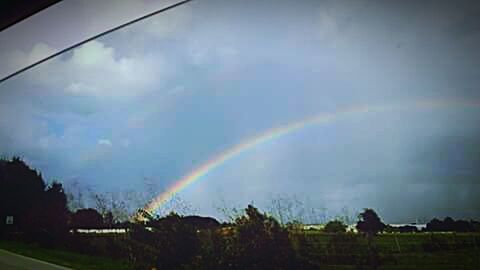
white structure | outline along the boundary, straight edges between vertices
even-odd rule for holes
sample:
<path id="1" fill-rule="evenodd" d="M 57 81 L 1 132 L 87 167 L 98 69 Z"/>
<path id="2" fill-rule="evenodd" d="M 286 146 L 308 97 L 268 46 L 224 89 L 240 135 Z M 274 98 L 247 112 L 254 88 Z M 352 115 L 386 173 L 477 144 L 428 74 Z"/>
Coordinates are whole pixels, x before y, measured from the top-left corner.
<path id="1" fill-rule="evenodd" d="M 77 229 L 75 230 L 76 233 L 93 234 L 123 234 L 128 232 L 128 229 L 123 228 L 119 228 L 117 229 Z M 71 233 L 75 232 L 72 230 L 70 230 Z"/>
<path id="2" fill-rule="evenodd" d="M 321 230 L 326 226 L 323 224 L 305 224 L 303 227 L 304 230 Z"/>
<path id="3" fill-rule="evenodd" d="M 413 226 L 415 227 L 420 231 L 425 228 L 426 228 L 426 224 L 419 224 L 415 223 L 411 223 L 409 224 L 388 224 L 392 227 L 396 228 L 406 226 Z"/>

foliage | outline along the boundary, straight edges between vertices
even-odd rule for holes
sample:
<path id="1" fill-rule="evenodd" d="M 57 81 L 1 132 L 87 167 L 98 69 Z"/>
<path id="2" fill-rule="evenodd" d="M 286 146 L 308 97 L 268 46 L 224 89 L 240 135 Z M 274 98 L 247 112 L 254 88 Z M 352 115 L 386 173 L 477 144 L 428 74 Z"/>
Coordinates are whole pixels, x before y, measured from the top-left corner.
<path id="1" fill-rule="evenodd" d="M 278 221 L 271 217 L 261 213 L 254 206 L 250 205 L 245 210 L 245 214 L 236 218 L 234 222 L 214 230 L 209 230 L 199 234 L 199 236 L 203 243 L 200 254 L 193 262 L 192 269 L 295 269 L 295 256 L 289 236 L 288 230 L 280 225 Z"/>
<path id="2" fill-rule="evenodd" d="M 378 269 L 381 262 L 378 247 L 374 244 L 373 240 L 373 236 L 380 232 L 384 231 L 387 227 L 380 219 L 376 212 L 372 209 L 366 208 L 363 212 L 359 214 L 359 220 L 357 223 L 356 227 L 358 231 L 364 233 L 367 237 L 367 255 L 365 258 L 365 263 L 370 266 L 374 269 Z"/>
<path id="3" fill-rule="evenodd" d="M 356 227 L 358 231 L 365 233 L 368 235 L 374 235 L 382 231 L 386 228 L 386 226 L 380 219 L 376 212 L 372 209 L 367 208 L 361 213 L 358 215 L 359 220 L 357 223 Z"/>
<path id="4" fill-rule="evenodd" d="M 43 193 L 46 187 L 41 175 L 36 171 L 30 168 L 20 159 L 15 157 L 12 160 L 0 161 L 0 183 L 1 187 L 0 192 L 0 210 L 1 220 L 5 220 L 5 216 L 14 216 L 15 227 L 24 227 L 25 216 L 31 214 L 31 209 L 41 201 Z M 2 222 L 1 226 L 5 225 Z"/>
<path id="5" fill-rule="evenodd" d="M 213 218 L 196 216 L 183 216 L 173 212 L 163 217 L 153 216 L 145 212 L 146 222 L 131 223 L 120 218 L 122 213 L 127 213 L 126 203 L 108 193 L 102 195 L 91 193 L 97 209 L 79 208 L 72 214 L 67 208 L 68 201 L 62 185 L 56 182 L 46 185 L 40 173 L 32 169 L 18 158 L 0 161 L 0 213 L 2 219 L 7 215 L 15 215 L 15 226 L 0 225 L 0 229 L 9 229 L 9 234 L 44 245 L 53 246 L 61 243 L 62 247 L 83 255 L 112 257 L 112 262 L 126 260 L 136 269 L 236 269 L 317 269 L 333 265 L 345 267 L 388 267 L 420 264 L 425 260 L 433 265 L 437 261 L 455 268 L 455 260 L 461 258 L 466 265 L 474 265 L 475 261 L 469 257 L 480 243 L 478 235 L 464 233 L 478 230 L 480 222 L 448 219 L 434 219 L 427 224 L 427 231 L 438 232 L 451 231 L 459 234 L 422 233 L 410 234 L 417 227 L 407 226 L 396 228 L 384 225 L 373 209 L 365 209 L 358 217 L 357 229 L 366 234 L 367 238 L 351 233 L 344 233 L 347 226 L 339 219 L 328 222 L 323 232 L 305 231 L 302 223 L 292 218 L 302 211 L 296 211 L 298 205 L 287 200 L 276 200 L 273 208 L 286 224 L 250 205 L 244 210 L 226 211 L 231 223 L 221 224 Z M 126 235 L 96 235 L 68 234 L 67 219 L 71 228 L 87 228 L 120 227 L 130 229 Z M 401 232 L 405 234 L 383 234 L 372 237 L 380 231 Z M 97 269 L 120 269 L 113 263 Z M 71 264 L 76 268 L 89 269 L 90 265 Z M 81 206 L 80 200 L 76 205 Z"/>
<path id="6" fill-rule="evenodd" d="M 79 229 L 77 228 L 84 229 L 94 229 L 103 228 L 104 226 L 103 216 L 94 209 L 90 208 L 87 209 L 80 209 L 76 211 L 76 212 L 72 214 L 71 225 L 72 228 Z"/>
<path id="7" fill-rule="evenodd" d="M 285 225 L 290 222 L 297 221 L 304 222 L 305 218 L 305 207 L 304 203 L 294 196 L 290 197 L 285 195 L 278 195 L 275 197 L 272 196 L 271 201 L 271 205 L 268 210 L 269 214 L 271 214 L 281 225 Z"/>
<path id="8" fill-rule="evenodd" d="M 197 234 L 197 227 L 188 222 L 181 216 L 172 212 L 167 216 L 150 221 L 148 224 L 152 229 L 152 231 L 147 231 L 137 227 L 131 234 L 131 238 L 138 243 L 144 243 L 156 250 L 152 256 L 155 260 L 155 264 L 158 269 L 178 269 L 182 265 L 190 262 L 195 255 L 199 253 L 200 243 Z M 137 257 L 143 255 L 137 253 Z"/>
<path id="9" fill-rule="evenodd" d="M 410 225 L 406 225 L 395 227 L 390 225 L 386 225 L 384 232 L 393 233 L 414 233 L 419 232 L 418 228 L 416 226 Z"/>
<path id="10" fill-rule="evenodd" d="M 20 158 L 15 157 L 10 160 L 0 160 L 0 220 L 5 220 L 6 216 L 14 216 L 14 225 L 6 225 L 1 221 L 0 231 L 7 231 L 10 233 L 15 233 L 27 240 L 37 241 L 47 245 L 51 245 L 55 242 L 60 241 L 64 238 L 67 232 L 67 222 L 68 218 L 67 199 L 62 186 L 60 183 L 54 182 L 51 185 L 47 186 L 40 173 L 32 169 Z"/>
<path id="11" fill-rule="evenodd" d="M 294 256 L 287 230 L 281 227 L 279 223 L 273 218 L 259 212 L 257 208 L 253 207 L 251 204 L 245 210 L 246 214 L 235 221 L 236 231 L 236 239 L 237 263 L 238 269 L 292 269 Z"/>
<path id="12" fill-rule="evenodd" d="M 23 220 L 25 227 L 24 231 L 28 236 L 29 239 L 36 240 L 45 245 L 52 246 L 64 242 L 65 238 L 67 237 L 68 229 L 67 225 L 69 213 L 67 207 L 67 200 L 61 184 L 54 182 L 46 188 L 42 195 L 42 201 L 33 207 L 28 213 Z"/>
<path id="13" fill-rule="evenodd" d="M 435 218 L 428 222 L 425 230 L 429 232 L 454 232 L 452 231 L 459 232 L 473 232 L 477 230 L 476 225 L 477 225 L 475 221 L 455 220 L 454 219 L 450 217 L 446 217 L 443 221 Z"/>
<path id="14" fill-rule="evenodd" d="M 224 220 L 228 223 L 232 223 L 238 218 L 244 215 L 245 214 L 242 208 L 237 206 L 233 206 L 233 207 L 222 198 L 217 204 L 216 202 L 216 210 L 223 216 Z"/>
<path id="15" fill-rule="evenodd" d="M 338 220 L 332 220 L 334 221 L 329 221 L 325 226 L 323 230 L 328 233 L 342 233 L 346 232 L 347 225 L 345 225 L 342 221 Z"/>

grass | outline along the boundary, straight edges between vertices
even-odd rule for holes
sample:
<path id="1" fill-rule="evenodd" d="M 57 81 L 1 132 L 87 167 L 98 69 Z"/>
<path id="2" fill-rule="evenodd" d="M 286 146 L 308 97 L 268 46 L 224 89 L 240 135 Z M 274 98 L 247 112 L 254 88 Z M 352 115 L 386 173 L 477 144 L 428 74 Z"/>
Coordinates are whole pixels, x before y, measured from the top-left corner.
<path id="1" fill-rule="evenodd" d="M 26 256 L 59 265 L 75 269 L 96 270 L 111 269 L 126 270 L 131 269 L 126 262 L 115 260 L 108 258 L 78 254 L 68 251 L 56 249 L 50 249 L 42 248 L 34 244 L 27 244 L 18 242 L 4 241 L 0 241 L 0 248 L 12 252 Z"/>
<path id="2" fill-rule="evenodd" d="M 480 234 L 476 233 L 452 233 L 448 234 L 438 233 L 433 234 L 425 233 L 407 233 L 403 234 L 383 234 L 379 235 L 374 238 L 374 244 L 381 258 L 381 266 L 379 269 L 391 270 L 410 269 L 480 269 Z M 300 249 L 303 249 L 305 256 L 311 260 L 320 262 L 326 258 L 335 254 L 335 250 L 340 250 L 344 247 L 344 252 L 350 253 L 354 256 L 366 256 L 367 242 L 365 238 L 359 235 L 354 236 L 349 242 L 335 241 L 335 247 L 331 248 L 332 235 L 319 232 L 307 232 L 300 245 Z M 359 269 L 350 262 L 340 259 L 336 261 L 325 262 L 320 269 L 330 269 L 334 270 L 347 269 Z"/>
<path id="3" fill-rule="evenodd" d="M 476 270 L 480 269 L 480 233 L 439 234 L 419 233 L 406 233 L 404 234 L 382 234 L 374 237 L 374 243 L 381 257 L 381 266 L 377 269 L 384 270 L 411 270 L 415 269 L 432 270 L 445 270 L 455 269 Z M 319 263 L 319 268 L 325 270 L 359 269 L 348 258 L 348 253 L 358 256 L 365 256 L 367 248 L 367 242 L 365 238 L 359 235 L 344 239 L 345 243 L 336 241 L 333 248 L 331 244 L 333 235 L 316 232 L 306 232 L 298 242 L 297 251 L 301 252 L 305 259 Z M 109 258 L 83 255 L 63 250 L 42 248 L 37 245 L 16 242 L 0 241 L 0 248 L 20 254 L 75 269 L 115 269 L 124 270 L 131 269 L 126 262 Z M 341 251 L 347 254 L 346 260 L 342 259 L 327 261 L 329 256 L 340 255 Z M 369 269 L 367 266 L 362 269 Z"/>

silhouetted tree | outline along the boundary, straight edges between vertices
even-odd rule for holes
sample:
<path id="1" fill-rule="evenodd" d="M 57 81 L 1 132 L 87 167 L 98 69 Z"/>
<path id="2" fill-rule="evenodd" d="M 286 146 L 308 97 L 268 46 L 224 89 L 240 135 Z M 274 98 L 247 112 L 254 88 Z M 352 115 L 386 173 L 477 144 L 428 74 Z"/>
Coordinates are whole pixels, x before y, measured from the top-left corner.
<path id="1" fill-rule="evenodd" d="M 403 233 L 409 233 L 418 232 L 418 228 L 415 226 L 409 225 L 406 225 L 398 227 L 398 232 Z"/>
<path id="2" fill-rule="evenodd" d="M 443 230 L 446 231 L 454 231 L 455 227 L 455 221 L 454 219 L 450 217 L 445 217 L 443 221 Z"/>
<path id="3" fill-rule="evenodd" d="M 233 223 L 236 219 L 244 214 L 244 210 L 240 207 L 238 206 L 234 206 L 232 207 L 230 203 L 227 204 L 226 200 L 222 197 L 216 204 L 215 206 L 217 210 L 223 217 L 227 222 L 228 223 Z"/>
<path id="4" fill-rule="evenodd" d="M 374 235 L 382 231 L 386 228 L 386 226 L 381 220 L 377 214 L 373 209 L 364 209 L 364 211 L 358 215 L 359 220 L 357 223 L 356 227 L 358 231 L 365 233 L 368 235 Z"/>
<path id="5" fill-rule="evenodd" d="M 379 265 L 379 254 L 377 248 L 373 244 L 372 240 L 373 236 L 382 231 L 386 229 L 386 225 L 382 222 L 377 213 L 372 209 L 366 208 L 363 212 L 359 214 L 359 220 L 356 226 L 357 230 L 366 234 L 367 238 L 368 250 L 368 264 L 372 266 L 373 269 L 378 269 Z"/>
<path id="6" fill-rule="evenodd" d="M 17 157 L 15 157 L 11 160 L 5 160 L 0 163 L 0 210 L 1 226 L 4 226 L 6 216 L 13 216 L 14 220 L 13 228 L 21 231 L 25 230 L 26 222 L 28 221 L 25 217 L 29 211 L 41 202 L 43 194 L 45 190 L 45 184 L 40 174 L 36 171 L 30 168 L 24 161 Z"/>
<path id="7" fill-rule="evenodd" d="M 294 221 L 298 221 L 303 223 L 305 220 L 305 203 L 301 201 L 295 196 L 280 195 L 276 195 L 271 197 L 271 205 L 267 210 L 269 214 L 273 216 L 282 226 Z"/>
<path id="8" fill-rule="evenodd" d="M 257 208 L 253 207 L 251 204 L 245 210 L 246 215 L 237 218 L 235 222 L 237 233 L 236 237 L 237 263 L 238 269 L 292 269 L 294 261 L 294 254 L 289 240 L 288 231 L 281 226 L 275 219 L 259 212 Z"/>
<path id="9" fill-rule="evenodd" d="M 475 231 L 475 221 L 455 220 L 454 219 L 450 217 L 446 217 L 443 221 L 436 218 L 432 219 L 431 221 L 427 223 L 425 230 L 431 232 L 447 232 L 451 231 L 460 232 L 471 232 Z"/>
<path id="10" fill-rule="evenodd" d="M 473 222 L 471 222 L 463 220 L 456 220 L 454 224 L 454 230 L 457 232 L 473 232 L 475 231 L 474 227 Z"/>
<path id="11" fill-rule="evenodd" d="M 67 206 L 67 200 L 66 195 L 61 184 L 57 182 L 53 182 L 47 189 L 44 194 L 43 209 L 45 221 L 44 222 L 45 231 L 57 236 L 63 236 L 67 231 L 67 225 L 69 213 Z"/>
<path id="12" fill-rule="evenodd" d="M 79 228 L 84 229 L 95 229 L 104 227 L 103 216 L 94 209 L 90 208 L 87 209 L 80 209 L 75 212 L 72 216 L 72 218 L 71 227 L 77 229 Z"/>
<path id="13" fill-rule="evenodd" d="M 30 168 L 24 161 L 17 157 L 12 158 L 14 159 L 0 161 L 0 210 L 1 226 L 4 226 L 4 221 L 6 216 L 14 216 L 14 223 L 11 227 L 19 232 L 23 232 L 25 236 L 32 240 L 45 240 L 54 241 L 67 232 L 67 225 L 68 213 L 66 196 L 60 183 L 54 182 L 47 187 L 40 173 Z"/>
<path id="14" fill-rule="evenodd" d="M 443 222 L 436 218 L 435 218 L 426 224 L 426 231 L 434 232 L 437 231 L 442 231 L 443 229 Z"/>
<path id="15" fill-rule="evenodd" d="M 347 227 L 342 221 L 338 220 L 332 220 L 334 221 L 329 221 L 325 226 L 323 230 L 328 233 L 342 233 L 346 232 L 346 229 Z"/>
<path id="16" fill-rule="evenodd" d="M 106 213 L 103 218 L 104 225 L 109 228 L 112 228 L 115 224 L 114 215 L 113 217 L 112 211 L 111 213 L 110 211 Z"/>
<path id="17" fill-rule="evenodd" d="M 480 232 L 480 223 L 479 221 L 471 220 L 470 222 L 472 229 L 472 231 L 476 232 Z"/>
<path id="18" fill-rule="evenodd" d="M 191 226 L 197 230 L 212 230 L 216 229 L 220 227 L 220 223 L 215 219 L 210 217 L 204 217 L 193 215 L 195 216 L 188 216 L 182 217 L 182 222 L 183 222 Z"/>
<path id="19" fill-rule="evenodd" d="M 172 212 L 167 216 L 148 222 L 148 226 L 153 228 L 150 243 L 157 251 L 156 256 L 156 267 L 159 269 L 179 269 L 181 265 L 190 263 L 196 254 L 198 254 L 200 247 L 200 242 L 197 235 L 197 228 L 192 224 L 176 213 Z"/>
<path id="20" fill-rule="evenodd" d="M 79 209 L 85 208 L 85 192 L 86 188 L 77 180 L 73 180 L 73 181 L 65 183 L 64 184 L 64 188 L 66 192 L 68 209 L 73 212 L 74 212 Z"/>

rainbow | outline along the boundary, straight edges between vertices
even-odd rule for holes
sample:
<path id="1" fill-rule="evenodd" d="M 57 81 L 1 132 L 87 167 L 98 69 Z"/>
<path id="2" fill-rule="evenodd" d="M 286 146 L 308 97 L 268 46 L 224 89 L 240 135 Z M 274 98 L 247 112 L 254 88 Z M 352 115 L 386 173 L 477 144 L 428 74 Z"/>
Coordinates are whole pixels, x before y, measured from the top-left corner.
<path id="1" fill-rule="evenodd" d="M 445 100 L 423 101 L 418 101 L 406 104 L 358 106 L 336 111 L 331 113 L 321 113 L 308 118 L 271 129 L 248 139 L 219 154 L 201 165 L 185 175 L 151 201 L 144 209 L 148 213 L 153 213 L 173 196 L 184 189 L 191 184 L 206 176 L 207 174 L 233 158 L 246 151 L 266 142 L 276 139 L 293 132 L 313 125 L 324 124 L 343 118 L 356 115 L 370 113 L 376 113 L 395 110 L 407 110 L 405 111 L 432 109 L 444 107 L 454 107 L 458 106 L 465 107 L 476 107 L 480 106 L 480 100 L 470 100 L 460 99 L 458 100 Z"/>

